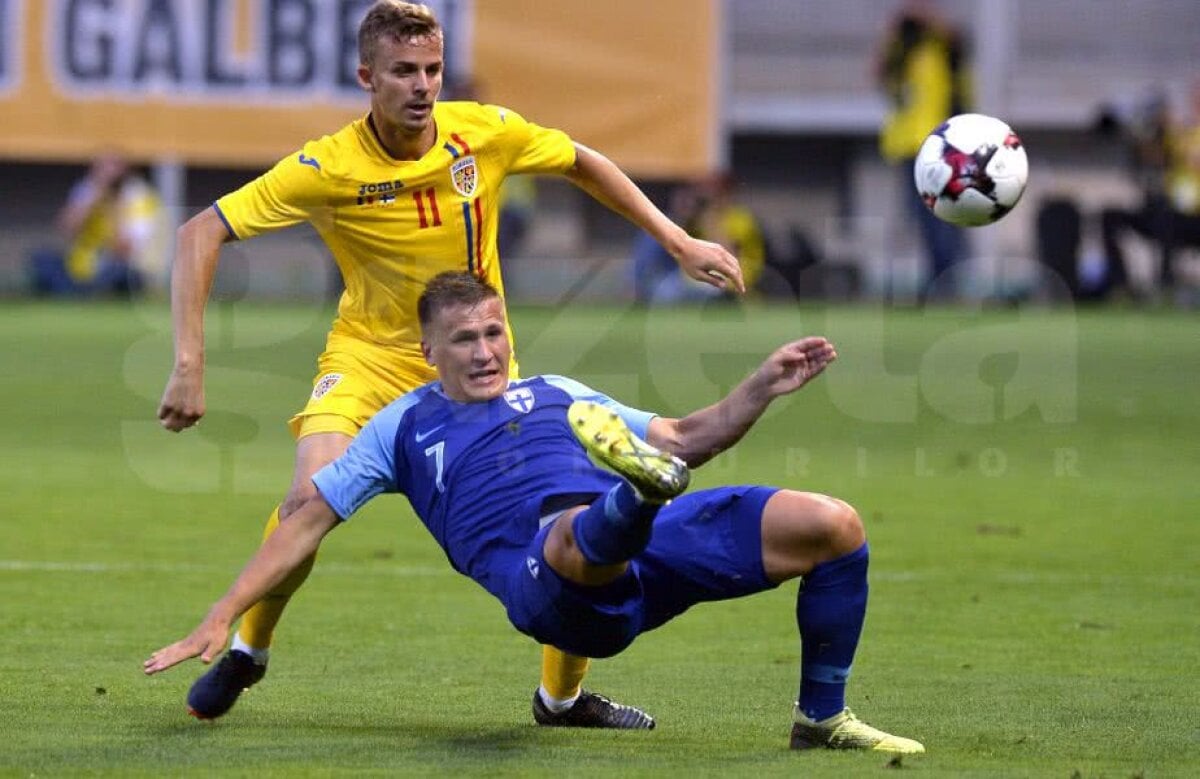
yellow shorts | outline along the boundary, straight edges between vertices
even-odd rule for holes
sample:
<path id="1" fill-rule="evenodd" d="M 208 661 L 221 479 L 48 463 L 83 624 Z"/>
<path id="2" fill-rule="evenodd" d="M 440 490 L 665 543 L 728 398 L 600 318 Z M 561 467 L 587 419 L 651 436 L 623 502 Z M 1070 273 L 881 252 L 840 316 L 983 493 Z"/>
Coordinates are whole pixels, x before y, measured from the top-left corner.
<path id="1" fill-rule="evenodd" d="M 313 390 L 305 407 L 289 420 L 289 427 L 296 440 L 316 433 L 339 432 L 354 436 L 375 413 L 404 394 L 437 378 L 436 371 L 421 358 L 371 344 L 338 339 L 336 347 L 331 343 L 318 359 L 318 372 L 313 381 Z"/>

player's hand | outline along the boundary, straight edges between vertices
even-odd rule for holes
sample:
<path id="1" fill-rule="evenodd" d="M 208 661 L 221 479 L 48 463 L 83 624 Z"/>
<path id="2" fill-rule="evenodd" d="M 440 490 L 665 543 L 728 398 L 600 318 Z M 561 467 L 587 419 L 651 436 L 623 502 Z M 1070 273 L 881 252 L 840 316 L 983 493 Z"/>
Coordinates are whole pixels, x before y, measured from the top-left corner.
<path id="1" fill-rule="evenodd" d="M 179 663 L 197 656 L 206 664 L 211 663 L 213 659 L 223 651 L 228 640 L 231 625 L 230 621 L 216 618 L 210 614 L 193 632 L 183 639 L 153 652 L 143 664 L 144 674 L 151 675 L 166 670 Z"/>
<path id="2" fill-rule="evenodd" d="M 178 432 L 196 424 L 205 412 L 205 403 L 202 370 L 197 368 L 184 368 L 177 366 L 171 373 L 158 408 L 157 417 L 164 428 L 173 432 Z"/>
<path id="3" fill-rule="evenodd" d="M 745 286 L 740 265 L 735 257 L 720 244 L 687 236 L 676 258 L 679 265 L 686 275 L 695 280 L 703 282 L 726 291 L 734 291 L 740 294 L 745 294 Z"/>
<path id="4" fill-rule="evenodd" d="M 769 398 L 778 397 L 798 390 L 821 373 L 837 356 L 834 346 L 823 337 L 816 336 L 805 338 L 785 344 L 773 352 L 758 369 L 756 379 Z"/>

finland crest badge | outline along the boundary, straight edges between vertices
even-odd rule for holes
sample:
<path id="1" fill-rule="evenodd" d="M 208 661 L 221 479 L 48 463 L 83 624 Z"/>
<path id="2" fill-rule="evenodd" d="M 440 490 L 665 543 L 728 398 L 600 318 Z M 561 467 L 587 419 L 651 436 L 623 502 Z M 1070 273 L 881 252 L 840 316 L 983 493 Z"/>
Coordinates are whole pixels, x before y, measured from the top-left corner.
<path id="1" fill-rule="evenodd" d="M 468 198 L 472 197 L 476 191 L 478 182 L 476 159 L 474 155 L 468 155 L 454 162 L 450 169 L 453 188 L 462 196 Z"/>
<path id="2" fill-rule="evenodd" d="M 521 387 L 504 392 L 504 398 L 508 405 L 514 410 L 521 413 L 528 413 L 534 408 L 534 397 L 532 391 L 526 387 Z"/>

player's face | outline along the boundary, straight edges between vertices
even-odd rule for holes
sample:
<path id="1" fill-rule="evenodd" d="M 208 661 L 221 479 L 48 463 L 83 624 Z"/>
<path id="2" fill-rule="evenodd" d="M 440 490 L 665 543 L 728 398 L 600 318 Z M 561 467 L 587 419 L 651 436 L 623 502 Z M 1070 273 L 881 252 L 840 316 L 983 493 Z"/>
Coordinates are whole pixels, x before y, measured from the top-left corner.
<path id="1" fill-rule="evenodd" d="M 359 66 L 358 73 L 360 84 L 371 93 L 372 114 L 378 122 L 384 123 L 407 135 L 419 135 L 429 127 L 433 108 L 442 88 L 443 72 L 443 37 L 439 34 L 399 41 L 385 35 L 378 41 L 372 64 Z"/>
<path id="2" fill-rule="evenodd" d="M 427 328 L 422 345 L 427 361 L 437 368 L 445 395 L 459 402 L 482 402 L 499 396 L 507 389 L 511 347 L 507 334 L 504 306 L 500 298 L 489 298 L 474 306 L 460 305 L 438 311 Z"/>

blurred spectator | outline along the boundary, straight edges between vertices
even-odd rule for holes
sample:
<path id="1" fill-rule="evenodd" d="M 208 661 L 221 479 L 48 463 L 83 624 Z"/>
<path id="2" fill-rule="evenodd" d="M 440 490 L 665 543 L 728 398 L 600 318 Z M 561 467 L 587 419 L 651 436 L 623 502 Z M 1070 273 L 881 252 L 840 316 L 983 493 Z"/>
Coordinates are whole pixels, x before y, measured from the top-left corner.
<path id="1" fill-rule="evenodd" d="M 1106 263 L 1106 274 L 1095 291 L 1095 297 L 1104 298 L 1114 293 L 1137 294 L 1130 284 L 1127 262 L 1120 242 L 1127 230 L 1158 243 L 1160 257 L 1159 270 L 1160 292 L 1169 297 L 1175 286 L 1174 258 L 1179 247 L 1200 247 L 1200 79 L 1192 87 L 1190 111 L 1181 121 L 1173 118 L 1165 95 L 1156 95 L 1128 118 L 1110 112 L 1101 121 L 1123 132 L 1133 143 L 1135 177 L 1143 189 L 1143 203 L 1138 210 L 1109 209 L 1103 210 L 1101 223 Z"/>
<path id="2" fill-rule="evenodd" d="M 93 162 L 86 176 L 74 185 L 56 219 L 56 225 L 67 244 L 66 252 L 43 248 L 32 255 L 30 268 L 33 292 L 38 295 L 84 296 L 95 295 L 134 296 L 144 288 L 144 277 L 139 267 L 144 265 L 146 253 L 161 247 L 162 204 L 155 191 L 146 181 L 131 170 L 126 160 L 114 153 L 105 153 Z"/>
<path id="3" fill-rule="evenodd" d="M 938 17 L 932 3 L 927 0 L 910 0 L 901 7 L 887 30 L 877 55 L 876 76 L 888 100 L 890 109 L 881 129 L 880 148 L 885 160 L 899 165 L 904 209 L 918 225 L 929 263 L 923 298 L 931 297 L 936 281 L 963 257 L 965 243 L 961 229 L 940 220 L 922 203 L 913 186 L 913 162 L 922 143 L 929 133 L 949 117 L 967 110 L 971 83 L 966 66 L 966 48 L 961 34 Z"/>
<path id="4" fill-rule="evenodd" d="M 747 291 L 753 290 L 762 275 L 766 258 L 765 243 L 758 220 L 748 208 L 735 201 L 733 178 L 727 174 L 717 174 L 699 181 L 682 185 L 672 192 L 667 214 L 695 237 L 721 244 L 740 261 Z M 640 303 L 662 305 L 703 301 L 726 296 L 722 291 L 690 279 L 683 274 L 665 249 L 646 233 L 641 233 L 635 241 L 632 251 L 632 271 L 634 278 L 635 299 Z"/>
<path id="5" fill-rule="evenodd" d="M 695 227 L 697 236 L 722 245 L 740 261 L 747 292 L 754 289 L 762 275 L 766 257 L 764 238 L 759 222 L 751 210 L 734 199 L 735 187 L 733 177 L 726 173 L 713 176 L 702 183 L 700 205 Z"/>

